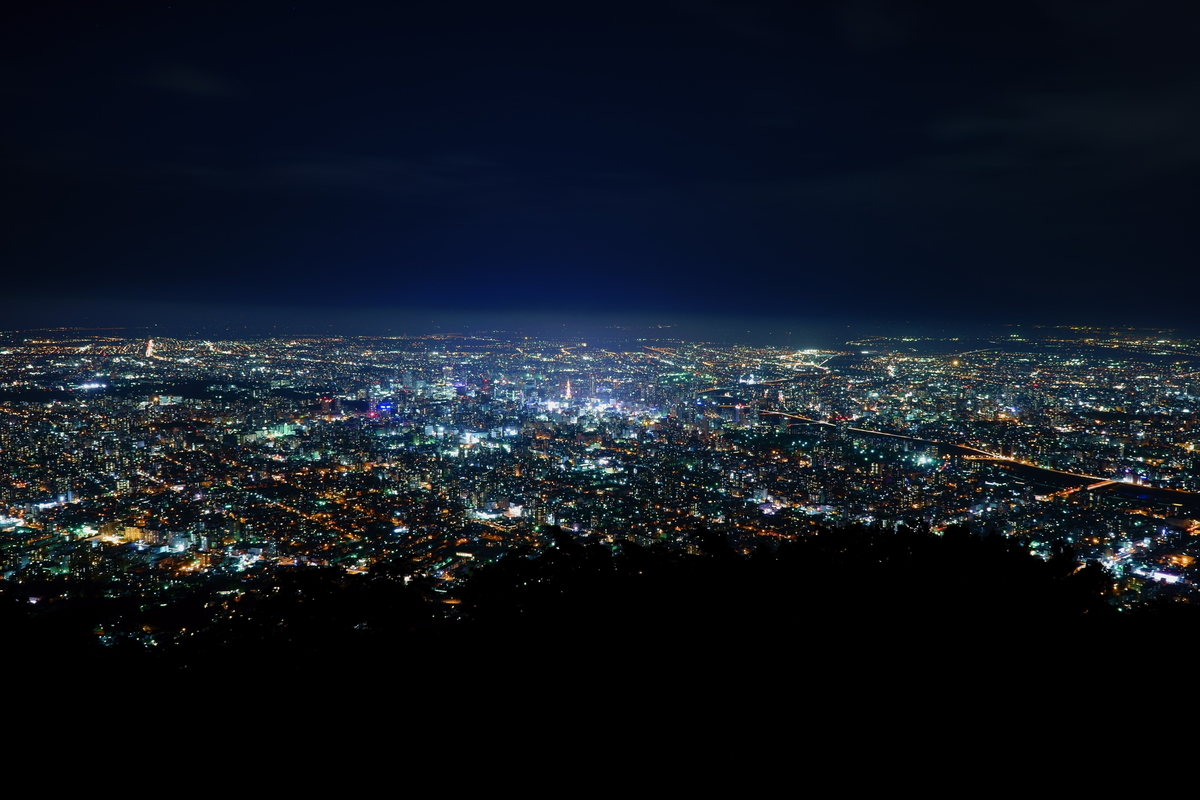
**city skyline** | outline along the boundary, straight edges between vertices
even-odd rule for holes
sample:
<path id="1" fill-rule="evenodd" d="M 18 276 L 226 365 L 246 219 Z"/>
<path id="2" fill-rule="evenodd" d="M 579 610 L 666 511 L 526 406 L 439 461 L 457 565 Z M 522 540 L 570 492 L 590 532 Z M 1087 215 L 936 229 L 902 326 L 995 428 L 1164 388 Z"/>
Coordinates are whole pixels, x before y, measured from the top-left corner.
<path id="1" fill-rule="evenodd" d="M 634 600 L 689 586 L 678 567 L 699 556 L 719 560 L 676 620 L 704 631 L 756 622 L 761 592 L 777 593 L 779 621 L 838 625 L 850 594 L 875 611 L 884 598 L 899 632 L 916 620 L 955 619 L 957 600 L 970 596 L 965 615 L 987 635 L 996 632 L 978 616 L 1030 625 L 1186 606 L 1200 597 L 1200 339 L 1147 330 L 1010 327 L 994 338 L 871 334 L 821 348 L 680 340 L 668 329 L 608 332 L 594 337 L 451 333 L 389 336 L 301 335 L 207 338 L 71 329 L 0 336 L 0 595 L 10 620 L 22 618 L 78 655 L 120 652 L 192 662 L 227 648 L 402 646 L 429 626 L 464 646 L 513 600 L 493 583 L 541 569 L 560 592 L 588 591 L 587 569 L 640 575 L 652 558 L 655 578 L 612 590 L 593 611 L 559 609 L 564 623 L 584 634 L 612 614 L 626 621 L 614 641 L 621 648 L 653 635 L 662 608 Z M 357 598 L 311 630 L 304 605 L 345 592 Z M 767 563 L 791 570 L 789 579 L 762 584 Z"/>

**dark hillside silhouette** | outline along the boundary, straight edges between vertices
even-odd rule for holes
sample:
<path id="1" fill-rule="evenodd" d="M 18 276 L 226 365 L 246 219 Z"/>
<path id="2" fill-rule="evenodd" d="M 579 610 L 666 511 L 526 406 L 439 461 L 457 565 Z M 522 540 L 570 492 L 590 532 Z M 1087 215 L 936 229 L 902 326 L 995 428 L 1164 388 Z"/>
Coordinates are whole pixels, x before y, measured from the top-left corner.
<path id="1" fill-rule="evenodd" d="M 1187 604 L 1150 605 L 1123 612 L 1110 602 L 1114 580 L 1097 564 L 1080 565 L 1069 548 L 1058 547 L 1047 561 L 1032 555 L 1023 540 L 951 528 L 939 534 L 917 526 L 890 530 L 849 526 L 741 554 L 718 531 L 696 530 L 685 549 L 623 541 L 583 544 L 559 528 L 548 531 L 554 545 L 536 556 L 518 549 L 478 569 L 449 594 L 404 560 L 378 566 L 368 574 L 348 575 L 337 569 L 302 569 L 244 585 L 239 592 L 198 590 L 164 607 L 83 597 L 47 608 L 7 597 L 2 621 L 8 638 L 29 664 L 109 665 L 119 670 L 146 667 L 202 671 L 238 663 L 239 670 L 281 678 L 349 669 L 362 676 L 470 664 L 537 665 L 655 663 L 722 664 L 787 663 L 798 669 L 831 664 L 863 669 L 953 659 L 1038 656 L 1049 651 L 1113 646 L 1112 633 L 1151 629 L 1159 620 L 1175 629 L 1200 623 Z M 136 635 L 112 636 L 116 630 L 175 632 L 162 646 L 139 647 Z"/>

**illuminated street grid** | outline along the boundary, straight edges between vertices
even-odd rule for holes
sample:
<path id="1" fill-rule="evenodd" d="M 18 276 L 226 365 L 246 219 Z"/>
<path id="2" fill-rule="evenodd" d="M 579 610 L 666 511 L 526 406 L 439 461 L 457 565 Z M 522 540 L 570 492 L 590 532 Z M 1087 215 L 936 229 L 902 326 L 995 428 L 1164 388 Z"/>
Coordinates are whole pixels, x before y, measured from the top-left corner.
<path id="1" fill-rule="evenodd" d="M 1155 331 L 1015 327 L 986 339 L 873 337 L 829 349 L 792 349 L 617 338 L 561 341 L 507 335 L 382 338 L 301 337 L 237 341 L 172 340 L 128 334 L 57 331 L 11 334 L 0 350 L 0 566 L 9 583 L 68 578 L 106 585 L 108 595 L 151 595 L 176 587 L 306 565 L 334 565 L 356 573 L 388 559 L 407 559 L 448 592 L 469 568 L 520 546 L 545 547 L 547 526 L 558 526 L 585 541 L 634 540 L 686 548 L 687 534 L 701 525 L 724 532 L 744 552 L 841 523 L 967 525 L 982 533 L 1026 537 L 1032 550 L 1045 554 L 1058 541 L 1111 568 L 1124 600 L 1189 594 L 1195 585 L 1200 476 L 1196 406 L 1200 403 L 1200 343 Z"/>

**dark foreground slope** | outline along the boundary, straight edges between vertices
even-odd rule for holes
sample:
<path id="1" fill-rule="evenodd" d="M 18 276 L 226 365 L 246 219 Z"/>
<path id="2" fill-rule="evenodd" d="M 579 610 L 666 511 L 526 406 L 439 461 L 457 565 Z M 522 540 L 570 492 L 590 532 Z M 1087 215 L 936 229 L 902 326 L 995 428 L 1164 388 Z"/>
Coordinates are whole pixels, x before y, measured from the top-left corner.
<path id="1" fill-rule="evenodd" d="M 1032 556 L 1021 541 L 951 529 L 944 532 L 844 528 L 745 555 L 732 550 L 720 534 L 698 530 L 686 550 L 629 543 L 583 545 L 561 531 L 551 531 L 556 545 L 537 557 L 516 551 L 474 573 L 449 596 L 396 563 L 354 577 L 333 569 L 292 572 L 232 594 L 191 596 L 167 607 L 141 608 L 97 600 L 35 615 L 23 605 L 6 603 L 3 623 L 12 665 L 81 672 L 113 670 L 142 675 L 187 674 L 290 677 L 328 675 L 389 676 L 463 669 L 624 670 L 631 664 L 717 668 L 789 665 L 789 669 L 895 668 L 953 660 L 1026 659 L 1092 650 L 1100 654 L 1124 647 L 1121 637 L 1169 627 L 1176 636 L 1200 623 L 1188 605 L 1122 610 L 1111 602 L 1112 578 L 1096 564 L 1080 566 L 1069 551 L 1045 560 Z M 158 632 L 152 647 L 132 636 L 104 636 L 115 617 Z"/>

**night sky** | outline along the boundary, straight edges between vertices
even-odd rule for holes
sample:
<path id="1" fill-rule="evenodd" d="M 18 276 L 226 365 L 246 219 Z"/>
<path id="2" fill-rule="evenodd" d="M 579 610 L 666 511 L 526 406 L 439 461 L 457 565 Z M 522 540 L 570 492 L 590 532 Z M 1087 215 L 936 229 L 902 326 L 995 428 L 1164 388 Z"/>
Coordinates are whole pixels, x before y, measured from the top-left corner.
<path id="1" fill-rule="evenodd" d="M 3 295 L 3 328 L 42 324 L 143 323 L 236 307 L 265 319 L 339 319 L 432 309 L 453 314 L 606 318 L 734 317 L 807 321 L 1021 322 L 1188 325 L 1200 278 L 1196 265 L 1200 188 L 1200 6 L 1178 2 L 947 3 L 885 2 L 390 3 L 171 2 L 150 4 L 44 2 L 5 19 L 0 44 Z"/>

